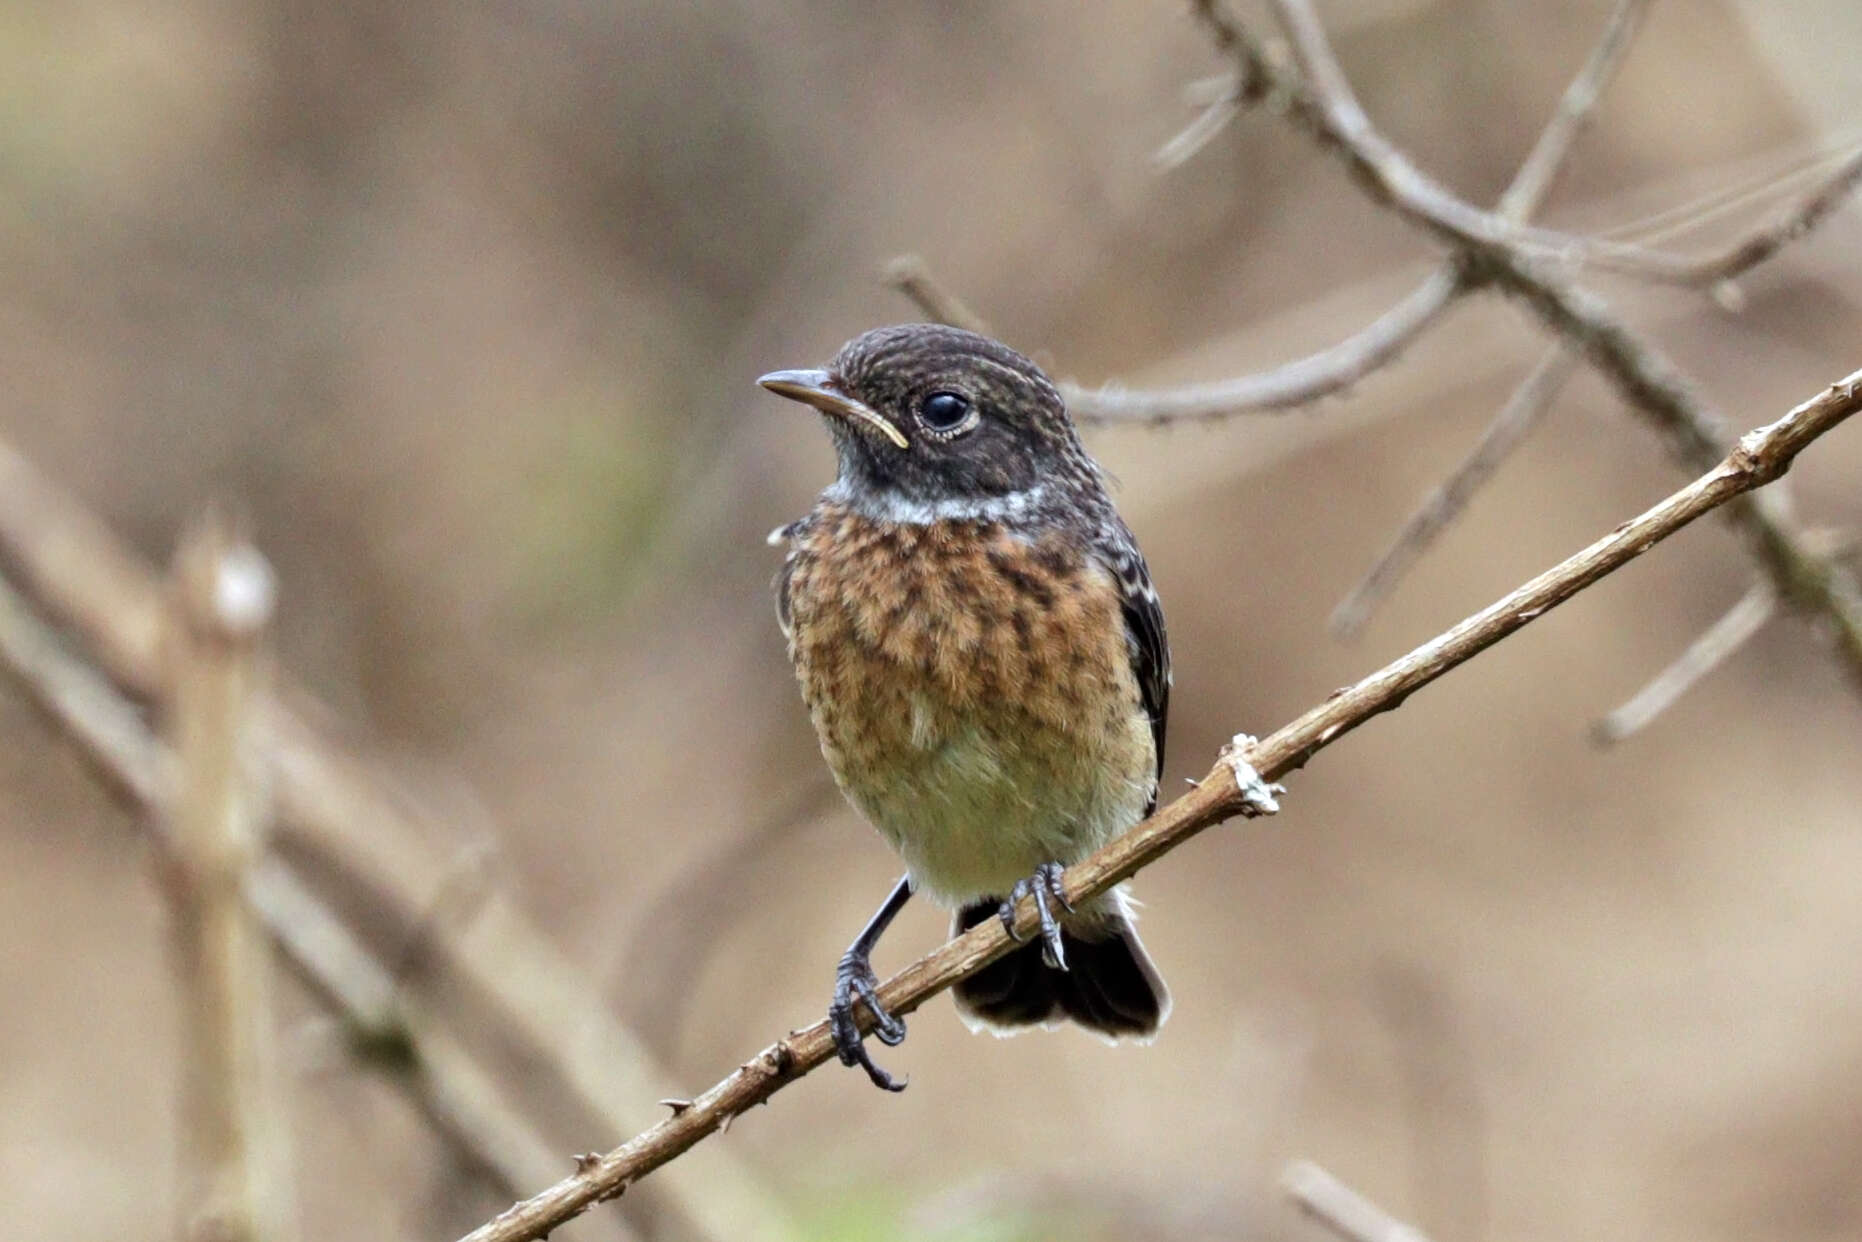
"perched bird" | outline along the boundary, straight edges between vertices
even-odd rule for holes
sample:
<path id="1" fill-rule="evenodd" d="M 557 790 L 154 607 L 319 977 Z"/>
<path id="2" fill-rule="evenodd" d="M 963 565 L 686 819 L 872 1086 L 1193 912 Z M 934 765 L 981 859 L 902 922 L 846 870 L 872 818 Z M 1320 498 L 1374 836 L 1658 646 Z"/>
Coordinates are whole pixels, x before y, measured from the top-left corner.
<path id="1" fill-rule="evenodd" d="M 1042 917 L 1040 937 L 955 986 L 956 1003 L 970 1026 L 1000 1032 L 1070 1019 L 1110 1038 L 1153 1036 L 1167 1016 L 1171 998 L 1135 931 L 1131 904 L 1122 888 L 1069 907 L 1060 872 L 1144 818 L 1156 804 L 1171 674 L 1163 616 L 1142 555 L 1107 493 L 1103 472 L 1084 449 L 1057 389 L 1031 360 L 991 339 L 949 326 L 917 324 L 875 329 L 847 343 L 826 369 L 781 371 L 760 377 L 762 387 L 820 410 L 838 453 L 838 477 L 807 516 L 771 534 L 789 550 L 776 582 L 780 623 L 824 755 L 843 793 L 903 857 L 908 871 L 840 961 L 830 1016 L 839 1058 L 888 1090 L 903 1089 L 866 1051 L 853 1009 L 864 1001 L 882 1043 L 902 1041 L 905 1023 L 879 1006 L 870 951 L 914 890 L 952 908 L 958 932 L 999 916 L 1013 935 L 1013 904 L 1031 893 Z"/>

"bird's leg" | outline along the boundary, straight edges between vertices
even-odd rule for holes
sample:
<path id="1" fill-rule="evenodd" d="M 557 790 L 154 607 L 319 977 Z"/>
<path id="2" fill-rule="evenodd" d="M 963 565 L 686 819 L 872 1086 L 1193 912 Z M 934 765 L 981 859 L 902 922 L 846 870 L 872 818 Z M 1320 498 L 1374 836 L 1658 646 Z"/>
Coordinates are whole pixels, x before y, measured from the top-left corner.
<path id="1" fill-rule="evenodd" d="M 883 1008 L 877 994 L 878 981 L 870 962 L 871 952 L 886 929 L 912 895 L 910 876 L 901 879 L 840 960 L 829 1018 L 836 1050 L 843 1065 L 863 1067 L 875 1085 L 889 1091 L 902 1091 L 907 1083 L 896 1080 L 870 1058 L 855 1017 L 855 1000 L 864 1002 L 874 1018 L 873 1033 L 886 1046 L 897 1046 L 906 1037 L 906 1023 Z"/>
<path id="2" fill-rule="evenodd" d="M 1058 862 L 1047 862 L 1038 866 L 1032 875 L 1017 882 L 999 908 L 999 917 L 1012 939 L 1019 941 L 1024 939 L 1015 932 L 1015 908 L 1020 899 L 1032 894 L 1040 917 L 1040 931 L 1043 941 L 1042 958 L 1047 965 L 1063 971 L 1067 970 L 1059 922 L 1050 907 L 1050 900 L 1070 914 L 1075 909 L 1066 896 L 1063 878 L 1064 866 Z"/>

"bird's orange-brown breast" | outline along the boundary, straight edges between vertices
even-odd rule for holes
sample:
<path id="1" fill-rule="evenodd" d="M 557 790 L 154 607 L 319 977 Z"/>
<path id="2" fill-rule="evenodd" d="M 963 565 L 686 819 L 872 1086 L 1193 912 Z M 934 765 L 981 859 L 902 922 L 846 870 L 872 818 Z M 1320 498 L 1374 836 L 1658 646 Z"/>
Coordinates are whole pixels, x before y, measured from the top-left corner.
<path id="1" fill-rule="evenodd" d="M 917 524 L 880 521 L 825 503 L 797 531 L 782 590 L 791 654 L 828 763 L 854 802 L 905 855 L 919 881 L 956 898 L 999 890 L 1044 861 L 1076 859 L 1141 817 L 1152 784 L 1155 755 L 1131 666 L 1116 586 L 1107 570 L 1059 534 L 1025 539 L 991 524 L 964 520 Z"/>

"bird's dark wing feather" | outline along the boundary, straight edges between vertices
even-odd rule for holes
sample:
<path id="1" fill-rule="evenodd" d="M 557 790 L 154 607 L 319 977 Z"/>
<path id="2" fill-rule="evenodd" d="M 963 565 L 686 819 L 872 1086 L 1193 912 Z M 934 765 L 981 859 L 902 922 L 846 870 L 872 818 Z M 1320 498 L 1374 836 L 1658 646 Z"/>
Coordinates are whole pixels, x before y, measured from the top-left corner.
<path id="1" fill-rule="evenodd" d="M 1108 558 L 1118 586 L 1132 667 L 1144 707 L 1150 719 L 1154 739 L 1158 779 L 1162 776 L 1171 674 L 1169 648 L 1162 609 L 1145 562 L 1129 532 L 1121 529 Z M 1154 790 L 1151 809 L 1155 808 L 1156 794 Z"/>

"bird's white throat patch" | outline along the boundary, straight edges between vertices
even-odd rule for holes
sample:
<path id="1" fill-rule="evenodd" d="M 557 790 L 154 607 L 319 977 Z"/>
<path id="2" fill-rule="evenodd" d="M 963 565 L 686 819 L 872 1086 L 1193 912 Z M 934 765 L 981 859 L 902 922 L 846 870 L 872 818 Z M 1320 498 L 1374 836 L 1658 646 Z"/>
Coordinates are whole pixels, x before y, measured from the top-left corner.
<path id="1" fill-rule="evenodd" d="M 1027 517 L 1038 509 L 1046 499 L 1047 488 L 1043 483 L 1023 490 L 987 497 L 949 497 L 931 501 L 915 500 L 890 491 L 872 488 L 855 490 L 838 480 L 823 492 L 822 499 L 847 506 L 863 516 L 880 521 L 913 525 L 927 525 L 948 521 L 1014 521 Z"/>

